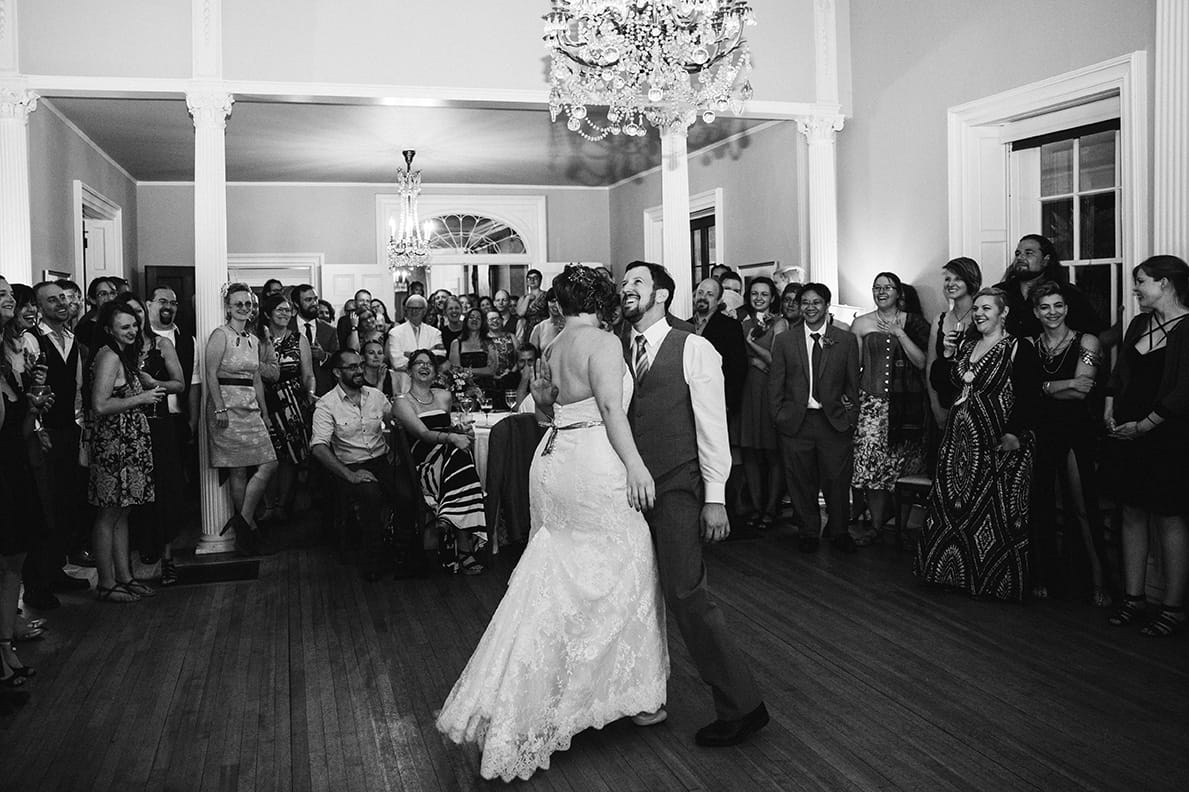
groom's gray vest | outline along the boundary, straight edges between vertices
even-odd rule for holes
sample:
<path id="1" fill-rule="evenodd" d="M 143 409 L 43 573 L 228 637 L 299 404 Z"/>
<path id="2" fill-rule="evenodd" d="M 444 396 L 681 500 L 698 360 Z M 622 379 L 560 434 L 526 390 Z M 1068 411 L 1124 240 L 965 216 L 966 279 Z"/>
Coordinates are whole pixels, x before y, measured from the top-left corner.
<path id="1" fill-rule="evenodd" d="M 689 332 L 671 328 L 658 350 L 654 352 L 650 367 L 643 379 L 636 382 L 634 396 L 629 408 L 628 416 L 639 452 L 653 478 L 659 479 L 681 465 L 698 459 L 695 420 L 689 389 L 684 377 L 683 352 Z M 629 368 L 634 369 L 634 350 L 630 332 L 626 341 L 625 352 Z"/>

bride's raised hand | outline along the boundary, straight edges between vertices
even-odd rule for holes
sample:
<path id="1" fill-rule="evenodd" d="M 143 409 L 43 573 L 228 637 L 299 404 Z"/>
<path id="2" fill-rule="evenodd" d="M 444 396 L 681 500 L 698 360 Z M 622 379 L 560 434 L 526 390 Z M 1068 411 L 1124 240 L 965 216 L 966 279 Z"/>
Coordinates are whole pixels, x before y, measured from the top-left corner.
<path id="1" fill-rule="evenodd" d="M 533 363 L 533 371 L 529 386 L 530 391 L 536 404 L 540 407 L 545 407 L 551 405 L 557 400 L 558 389 L 552 382 L 550 368 L 546 361 L 539 359 Z"/>
<path id="2" fill-rule="evenodd" d="M 656 493 L 654 480 L 645 466 L 641 464 L 628 469 L 627 474 L 627 493 L 629 505 L 634 509 L 641 512 L 649 511 L 655 503 Z"/>

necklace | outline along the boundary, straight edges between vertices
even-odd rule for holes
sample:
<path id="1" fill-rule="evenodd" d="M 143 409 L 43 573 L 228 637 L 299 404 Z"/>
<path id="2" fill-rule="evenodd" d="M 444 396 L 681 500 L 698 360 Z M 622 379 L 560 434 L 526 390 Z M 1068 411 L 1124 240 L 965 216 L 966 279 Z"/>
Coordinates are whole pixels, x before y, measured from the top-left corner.
<path id="1" fill-rule="evenodd" d="M 1074 347 L 1073 341 L 1075 334 L 1067 328 L 1065 334 L 1056 347 L 1049 348 L 1047 337 L 1042 334 L 1039 338 L 1038 347 L 1041 353 L 1040 360 L 1043 373 L 1047 375 L 1046 379 L 1051 379 L 1061 371 L 1070 350 Z"/>
<path id="2" fill-rule="evenodd" d="M 422 401 L 417 395 L 411 387 L 408 392 L 411 397 L 416 401 L 424 406 L 432 405 L 434 399 L 431 391 L 430 396 L 429 401 Z"/>

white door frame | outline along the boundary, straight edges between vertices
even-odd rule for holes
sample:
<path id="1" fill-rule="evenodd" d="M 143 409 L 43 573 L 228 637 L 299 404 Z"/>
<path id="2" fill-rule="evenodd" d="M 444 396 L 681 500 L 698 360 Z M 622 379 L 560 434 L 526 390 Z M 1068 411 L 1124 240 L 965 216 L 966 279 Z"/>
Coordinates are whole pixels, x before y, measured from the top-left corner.
<path id="1" fill-rule="evenodd" d="M 690 196 L 690 216 L 712 209 L 715 219 L 715 243 L 717 263 L 722 264 L 729 260 L 726 255 L 725 240 L 724 189 L 720 187 Z M 647 262 L 663 262 L 663 206 L 658 205 L 644 210 L 643 215 L 644 237 L 644 258 Z"/>
<path id="2" fill-rule="evenodd" d="M 124 276 L 122 207 L 80 180 L 73 180 L 72 186 L 73 198 L 72 202 L 74 245 L 74 276 L 85 290 L 89 280 L 101 275 Z M 83 222 L 84 218 L 111 222 L 111 233 L 106 236 L 105 262 L 106 267 L 102 273 L 88 273 L 85 268 L 85 257 L 84 253 L 85 239 Z"/>
<path id="3" fill-rule="evenodd" d="M 1148 146 L 1149 126 L 1146 50 L 1136 52 L 948 109 L 949 256 L 978 255 L 989 282 L 996 280 L 995 265 L 1006 264 L 1011 240 L 1007 239 L 1008 195 L 1004 188 L 1001 205 L 987 206 L 984 200 L 987 187 L 1008 184 L 1006 143 L 1001 156 L 989 156 L 988 138 L 1001 136 L 1000 130 L 1009 123 L 1117 95 L 1120 103 L 1120 175 L 1123 261 L 1134 264 L 1149 256 L 1151 219 Z M 1002 229 L 991 228 L 983 221 L 988 215 L 1003 219 Z M 987 251 L 1000 251 L 999 262 L 987 261 Z M 1133 307 L 1128 303 L 1124 318 L 1130 318 Z"/>
<path id="4" fill-rule="evenodd" d="M 229 253 L 227 257 L 228 270 L 260 271 L 243 279 L 250 286 L 263 285 L 264 281 L 277 275 L 276 270 L 301 270 L 303 274 L 301 282 L 290 278 L 280 278 L 286 286 L 296 285 L 303 282 L 321 288 L 321 273 L 325 257 L 324 253 Z"/>

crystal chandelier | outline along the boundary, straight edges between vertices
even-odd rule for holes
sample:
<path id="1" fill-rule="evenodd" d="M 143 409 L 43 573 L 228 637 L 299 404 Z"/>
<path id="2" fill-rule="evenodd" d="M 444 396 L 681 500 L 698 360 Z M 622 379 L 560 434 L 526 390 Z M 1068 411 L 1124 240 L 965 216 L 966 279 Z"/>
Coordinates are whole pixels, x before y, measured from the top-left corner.
<path id="1" fill-rule="evenodd" d="M 645 121 L 656 127 L 691 126 L 701 114 L 703 122 L 712 123 L 719 112 L 738 112 L 753 93 L 749 80 L 751 57 L 743 29 L 756 23 L 748 0 L 552 0 L 552 9 L 545 17 L 544 41 L 551 54 L 550 113 L 554 122 L 564 111 L 568 128 L 589 140 L 601 140 L 609 134 L 645 135 Z M 607 105 L 606 125 L 596 124 L 589 116 L 589 105 Z"/>
<path id="2" fill-rule="evenodd" d="M 406 167 L 397 173 L 397 186 L 400 196 L 400 209 L 399 224 L 395 218 L 389 221 L 390 234 L 387 246 L 388 264 L 393 273 L 394 283 L 408 281 L 408 268 L 424 264 L 429 254 L 427 239 L 429 232 L 429 222 L 424 229 L 418 221 L 418 200 L 421 189 L 421 172 L 411 169 L 415 150 L 403 150 Z"/>

